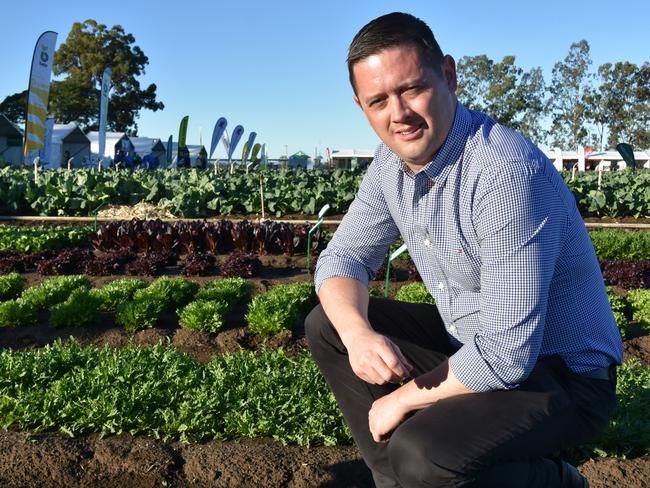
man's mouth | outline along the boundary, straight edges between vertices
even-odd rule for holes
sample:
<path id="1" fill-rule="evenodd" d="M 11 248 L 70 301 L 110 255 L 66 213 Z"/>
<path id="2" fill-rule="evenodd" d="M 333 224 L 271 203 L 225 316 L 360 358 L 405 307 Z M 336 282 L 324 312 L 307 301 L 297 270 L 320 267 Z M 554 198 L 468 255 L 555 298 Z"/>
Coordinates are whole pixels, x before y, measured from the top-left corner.
<path id="1" fill-rule="evenodd" d="M 395 132 L 396 134 L 402 138 L 407 139 L 418 136 L 422 129 L 422 124 L 403 129 Z"/>

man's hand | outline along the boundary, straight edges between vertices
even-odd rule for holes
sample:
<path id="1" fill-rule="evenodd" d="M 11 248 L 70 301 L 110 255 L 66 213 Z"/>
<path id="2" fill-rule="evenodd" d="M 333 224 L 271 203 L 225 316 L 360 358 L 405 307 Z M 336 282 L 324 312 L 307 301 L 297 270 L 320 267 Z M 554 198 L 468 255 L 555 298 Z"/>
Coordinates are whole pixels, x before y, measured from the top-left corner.
<path id="1" fill-rule="evenodd" d="M 388 394 L 376 400 L 373 404 L 368 414 L 369 425 L 369 429 L 375 442 L 380 442 L 388 439 L 390 435 L 405 419 L 409 411 L 399 402 L 394 394 Z"/>
<path id="2" fill-rule="evenodd" d="M 413 367 L 406 359 L 396 345 L 386 337 L 369 329 L 363 329 L 341 337 L 348 353 L 349 359 L 353 372 L 361 379 L 372 384 L 398 383 L 409 377 L 409 373 Z"/>

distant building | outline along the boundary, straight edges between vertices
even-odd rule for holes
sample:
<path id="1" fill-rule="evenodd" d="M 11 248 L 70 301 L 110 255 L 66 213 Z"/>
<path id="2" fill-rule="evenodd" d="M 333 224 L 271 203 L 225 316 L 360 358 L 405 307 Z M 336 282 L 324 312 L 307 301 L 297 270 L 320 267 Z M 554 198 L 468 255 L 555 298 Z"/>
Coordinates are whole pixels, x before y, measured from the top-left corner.
<path id="1" fill-rule="evenodd" d="M 354 149 L 345 149 L 341 150 L 334 150 L 331 154 L 331 167 L 336 168 L 349 169 L 358 167 L 365 168 L 371 163 L 374 157 L 374 151 Z"/>

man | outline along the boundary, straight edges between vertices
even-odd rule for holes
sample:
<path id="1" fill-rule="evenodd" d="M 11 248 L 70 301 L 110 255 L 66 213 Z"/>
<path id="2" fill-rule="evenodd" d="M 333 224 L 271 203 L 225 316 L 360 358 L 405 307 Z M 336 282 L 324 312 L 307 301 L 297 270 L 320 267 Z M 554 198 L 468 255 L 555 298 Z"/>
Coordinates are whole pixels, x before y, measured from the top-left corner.
<path id="1" fill-rule="evenodd" d="M 320 256 L 314 278 L 321 302 L 305 320 L 309 347 L 334 394 L 378 487 L 452 486 L 589 486 L 574 467 L 550 456 L 558 450 L 584 442 L 605 428 L 615 408 L 615 365 L 622 361 L 622 344 L 609 304 L 594 249 L 570 191 L 544 154 L 522 135 L 497 124 L 484 114 L 468 110 L 457 102 L 455 61 L 450 55 L 443 55 L 428 25 L 409 14 L 393 13 L 375 19 L 358 32 L 348 51 L 348 68 L 356 102 L 382 141 L 353 202 L 327 249 Z M 436 300 L 435 306 L 368 298 L 367 284 L 385 257 L 389 245 L 401 235 L 427 287 Z"/>

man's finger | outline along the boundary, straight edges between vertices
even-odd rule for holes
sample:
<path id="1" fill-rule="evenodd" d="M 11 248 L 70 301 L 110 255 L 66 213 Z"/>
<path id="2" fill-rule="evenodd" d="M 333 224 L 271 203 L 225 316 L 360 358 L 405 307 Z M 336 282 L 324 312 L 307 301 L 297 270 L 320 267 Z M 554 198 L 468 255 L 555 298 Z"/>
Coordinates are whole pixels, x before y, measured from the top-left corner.
<path id="1" fill-rule="evenodd" d="M 413 366 L 403 354 L 400 349 L 397 345 L 391 342 L 391 345 L 395 353 L 406 370 L 409 372 L 413 369 Z M 408 377 L 408 372 L 407 375 Z"/>
<path id="2" fill-rule="evenodd" d="M 404 358 L 399 349 L 390 340 L 386 345 L 386 347 L 381 350 L 381 359 L 384 363 L 391 371 L 393 375 L 392 381 L 405 378 L 409 376 L 409 368 L 410 364 Z"/>

